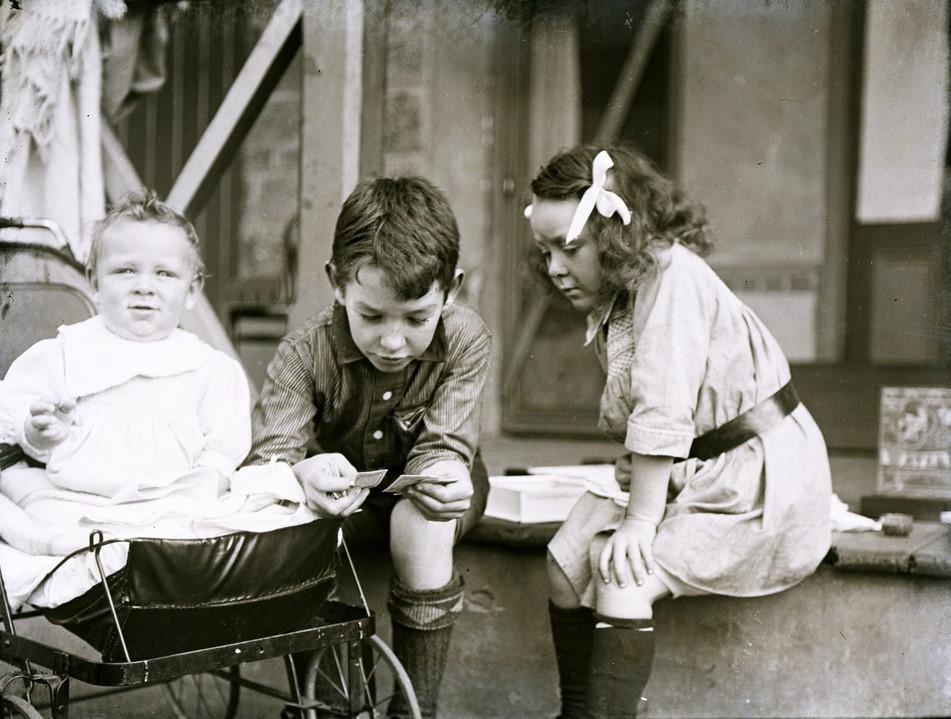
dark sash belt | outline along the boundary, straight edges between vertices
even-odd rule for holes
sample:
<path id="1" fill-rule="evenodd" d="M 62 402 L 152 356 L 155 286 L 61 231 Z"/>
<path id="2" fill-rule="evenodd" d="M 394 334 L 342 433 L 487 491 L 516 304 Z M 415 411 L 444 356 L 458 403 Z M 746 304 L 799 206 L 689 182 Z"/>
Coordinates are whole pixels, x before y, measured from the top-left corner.
<path id="1" fill-rule="evenodd" d="M 775 426 L 798 406 L 800 401 L 792 380 L 774 394 L 725 424 L 693 440 L 688 457 L 694 457 L 704 460 L 712 458 L 736 447 L 761 434 Z"/>

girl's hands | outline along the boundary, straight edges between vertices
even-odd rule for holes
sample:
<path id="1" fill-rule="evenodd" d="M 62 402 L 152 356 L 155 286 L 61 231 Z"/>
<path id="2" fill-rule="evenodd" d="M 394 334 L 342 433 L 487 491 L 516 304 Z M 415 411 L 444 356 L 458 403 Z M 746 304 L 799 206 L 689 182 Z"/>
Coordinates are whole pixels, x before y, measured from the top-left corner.
<path id="1" fill-rule="evenodd" d="M 612 580 L 620 587 L 628 587 L 633 572 L 633 580 L 638 586 L 642 586 L 654 569 L 652 545 L 657 532 L 657 526 L 664 516 L 668 485 L 673 464 L 673 456 L 645 455 L 633 452 L 619 459 L 615 467 L 619 482 L 624 474 L 628 475 L 630 497 L 625 519 L 604 546 L 599 559 L 599 572 L 604 582 L 609 584 Z"/>
<path id="2" fill-rule="evenodd" d="M 71 397 L 58 402 L 54 400 L 44 399 L 37 400 L 29 407 L 30 415 L 25 421 L 24 432 L 27 442 L 36 449 L 42 451 L 47 451 L 60 444 L 68 437 L 71 427 L 80 424 L 76 412 L 76 400 Z"/>
<path id="3" fill-rule="evenodd" d="M 647 576 L 653 573 L 654 565 L 652 553 L 652 544 L 657 532 L 657 525 L 652 520 L 627 517 L 608 540 L 601 553 L 599 561 L 599 570 L 602 580 L 606 583 L 614 582 L 617 586 L 623 588 L 629 585 L 632 573 L 634 581 L 638 586 L 642 586 L 646 580 Z"/>
<path id="4" fill-rule="evenodd" d="M 292 468 L 304 491 L 308 506 L 319 514 L 325 516 L 348 516 L 357 510 L 369 494 L 369 490 L 352 486 L 357 471 L 343 455 L 338 453 L 328 453 L 313 456 L 296 463 Z"/>

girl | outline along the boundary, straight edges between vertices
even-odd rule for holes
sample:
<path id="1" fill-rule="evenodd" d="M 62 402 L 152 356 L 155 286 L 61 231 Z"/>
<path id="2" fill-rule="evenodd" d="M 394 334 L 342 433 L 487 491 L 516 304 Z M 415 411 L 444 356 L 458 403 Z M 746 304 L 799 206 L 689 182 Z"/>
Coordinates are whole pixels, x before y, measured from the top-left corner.
<path id="1" fill-rule="evenodd" d="M 654 648 L 651 604 L 664 597 L 708 594 L 755 596 L 778 592 L 795 585 L 815 570 L 830 546 L 830 475 L 824 439 L 805 407 L 797 399 L 786 358 L 766 328 L 700 258 L 712 247 L 702 209 L 692 204 L 639 153 L 628 147 L 580 146 L 555 156 L 532 182 L 533 200 L 525 212 L 551 281 L 587 319 L 587 341 L 593 343 L 607 376 L 600 404 L 600 427 L 628 451 L 615 465 L 619 491 L 609 497 L 584 494 L 549 545 L 550 615 L 561 689 L 561 717 L 633 717 L 650 673 Z"/>
<path id="2" fill-rule="evenodd" d="M 313 519 L 290 467 L 252 468 L 232 477 L 251 446 L 250 403 L 247 381 L 239 363 L 177 327 L 202 286 L 203 271 L 195 228 L 182 216 L 150 195 L 130 197 L 97 226 L 87 268 L 99 314 L 88 320 L 60 328 L 57 337 L 36 343 L 11 365 L 2 386 L 8 416 L 17 435 L 0 439 L 15 442 L 44 469 L 23 463 L 3 472 L 0 482 L 0 535 L 6 544 L 0 548 L 5 578 L 16 577 L 15 601 L 34 589 L 57 559 L 87 544 L 91 529 L 102 529 L 112 536 L 212 536 L 239 530 L 265 530 Z M 68 565 L 30 599 L 33 604 L 52 607 L 88 589 L 96 575 Z M 347 492 L 351 479 L 323 489 L 342 491 L 348 506 L 366 496 L 365 490 Z M 107 563 L 124 564 L 125 542 L 103 548 Z"/>

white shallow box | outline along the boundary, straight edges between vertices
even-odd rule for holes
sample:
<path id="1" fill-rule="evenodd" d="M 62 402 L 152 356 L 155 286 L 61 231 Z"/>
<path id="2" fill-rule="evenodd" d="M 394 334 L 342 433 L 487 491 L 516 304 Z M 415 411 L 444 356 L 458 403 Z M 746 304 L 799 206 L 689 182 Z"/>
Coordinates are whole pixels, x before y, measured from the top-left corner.
<path id="1" fill-rule="evenodd" d="M 521 476 L 493 476 L 489 478 L 490 486 L 485 515 L 491 517 L 519 523 L 537 523 L 562 521 L 566 519 L 572 507 L 585 491 L 585 479 L 553 475 L 532 474 Z"/>
<path id="2" fill-rule="evenodd" d="M 548 475 L 576 479 L 587 480 L 607 490 L 617 489 L 615 478 L 615 468 L 613 464 L 588 464 L 586 465 L 560 465 L 528 467 L 526 471 L 530 475 Z"/>

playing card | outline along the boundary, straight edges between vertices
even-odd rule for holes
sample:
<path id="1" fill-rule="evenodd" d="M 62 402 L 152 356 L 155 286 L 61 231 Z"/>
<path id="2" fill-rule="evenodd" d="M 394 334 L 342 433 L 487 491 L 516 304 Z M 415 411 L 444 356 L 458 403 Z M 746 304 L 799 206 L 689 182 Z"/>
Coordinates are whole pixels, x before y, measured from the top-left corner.
<path id="1" fill-rule="evenodd" d="M 394 493 L 401 493 L 410 487 L 420 482 L 428 481 L 429 482 L 443 483 L 444 481 L 437 477 L 422 475 L 405 474 L 399 476 L 394 482 L 384 489 L 385 492 Z"/>
<path id="2" fill-rule="evenodd" d="M 361 488 L 373 488 L 380 484 L 388 471 L 384 469 L 379 470 L 359 472 L 355 475 L 354 486 Z"/>

